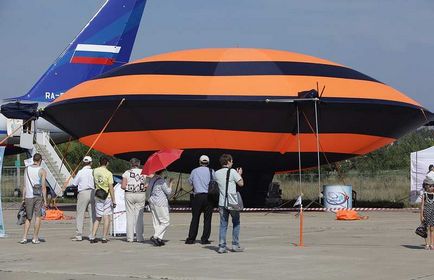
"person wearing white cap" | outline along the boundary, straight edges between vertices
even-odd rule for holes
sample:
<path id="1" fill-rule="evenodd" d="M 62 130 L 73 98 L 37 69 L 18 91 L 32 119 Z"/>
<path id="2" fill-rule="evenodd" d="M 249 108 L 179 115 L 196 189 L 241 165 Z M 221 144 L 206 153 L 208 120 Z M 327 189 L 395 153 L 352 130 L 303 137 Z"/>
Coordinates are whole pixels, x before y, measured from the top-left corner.
<path id="1" fill-rule="evenodd" d="M 215 171 L 208 167 L 209 163 L 209 157 L 206 155 L 202 155 L 199 159 L 199 164 L 200 166 L 192 170 L 189 178 L 189 182 L 193 188 L 194 195 L 191 203 L 192 209 L 192 217 L 188 236 L 184 244 L 194 244 L 198 231 L 199 223 L 201 214 L 204 213 L 204 221 L 203 232 L 201 238 L 201 244 L 210 244 L 209 238 L 211 233 L 211 224 L 213 207 L 213 203 L 208 194 L 208 189 L 211 179 L 215 178 Z"/>
<path id="2" fill-rule="evenodd" d="M 76 227 L 76 236 L 71 240 L 76 241 L 82 241 L 83 226 L 86 208 L 88 211 L 90 219 L 89 224 L 89 235 L 93 234 L 92 233 L 92 229 L 95 218 L 95 199 L 94 195 L 95 191 L 93 173 L 91 166 L 92 162 L 92 158 L 89 156 L 85 156 L 82 161 L 83 167 L 77 174 L 71 184 L 77 186 L 78 190 L 77 202 Z"/>

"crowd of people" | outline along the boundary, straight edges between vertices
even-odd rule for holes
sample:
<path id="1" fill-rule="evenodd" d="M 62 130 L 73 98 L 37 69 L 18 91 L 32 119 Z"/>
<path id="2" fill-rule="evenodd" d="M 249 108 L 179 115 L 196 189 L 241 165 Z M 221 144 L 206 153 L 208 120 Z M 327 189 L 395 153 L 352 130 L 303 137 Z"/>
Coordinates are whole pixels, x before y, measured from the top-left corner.
<path id="1" fill-rule="evenodd" d="M 240 209 L 242 209 L 242 200 L 237 189 L 244 186 L 241 168 L 233 169 L 233 157 L 228 154 L 223 154 L 220 158 L 221 169 L 215 171 L 209 167 L 210 160 L 207 155 L 202 155 L 199 159 L 199 166 L 192 171 L 188 180 L 192 187 L 192 216 L 187 238 L 184 244 L 195 244 L 198 231 L 200 218 L 203 213 L 203 232 L 200 239 L 200 244 L 210 244 L 212 214 L 214 207 L 218 206 L 220 218 L 218 253 L 227 253 L 226 235 L 228 227 L 229 215 L 233 226 L 231 251 L 240 252 L 244 250 L 240 245 L 239 239 L 240 227 Z M 164 236 L 170 224 L 169 205 L 169 198 L 172 192 L 173 180 L 164 178 L 162 174 L 164 170 L 160 170 L 150 175 L 143 175 L 139 160 L 133 157 L 130 161 L 131 167 L 123 173 L 121 187 L 125 192 L 126 220 L 126 242 L 144 242 L 144 213 L 148 202 L 152 218 L 154 233 L 149 239 L 154 246 L 165 246 Z M 90 243 L 107 243 L 109 239 L 109 233 L 111 217 L 116 206 L 116 198 L 114 188 L 113 174 L 108 170 L 109 160 L 105 157 L 99 158 L 99 167 L 92 169 L 93 159 L 89 156 L 85 156 L 82 161 L 82 167 L 72 181 L 72 185 L 77 186 L 78 193 L 76 211 L 76 231 L 73 241 L 83 241 L 83 228 L 86 209 L 89 215 L 89 232 L 88 239 Z M 33 164 L 25 168 L 25 172 L 23 192 L 23 202 L 25 206 L 27 215 L 24 225 L 24 230 L 21 244 L 26 244 L 31 222 L 35 219 L 33 236 L 31 242 L 37 245 L 40 241 L 38 235 L 44 210 L 47 206 L 47 198 L 45 182 L 46 178 L 46 171 L 41 166 L 42 156 L 37 152 L 33 157 Z M 102 238 L 96 238 L 101 221 L 103 223 Z"/>

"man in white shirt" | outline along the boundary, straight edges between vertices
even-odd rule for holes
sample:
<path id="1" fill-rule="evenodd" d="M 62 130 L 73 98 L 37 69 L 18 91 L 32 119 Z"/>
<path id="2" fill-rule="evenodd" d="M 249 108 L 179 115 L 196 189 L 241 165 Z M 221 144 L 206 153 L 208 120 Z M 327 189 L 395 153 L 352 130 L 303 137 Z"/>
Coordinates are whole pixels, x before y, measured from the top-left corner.
<path id="1" fill-rule="evenodd" d="M 95 191 L 93 173 L 91 166 L 92 162 L 92 158 L 89 156 L 85 156 L 82 162 L 84 166 L 77 174 L 74 179 L 72 183 L 73 185 L 77 186 L 78 190 L 77 202 L 76 227 L 76 236 L 71 240 L 76 241 L 82 241 L 83 224 L 86 210 L 87 208 L 91 221 L 89 221 L 89 233 L 91 236 L 93 224 L 95 220 L 95 199 L 94 195 Z"/>
<path id="2" fill-rule="evenodd" d="M 25 205 L 27 215 L 24 227 L 23 239 L 19 242 L 22 244 L 27 244 L 27 237 L 33 215 L 36 217 L 35 221 L 33 237 L 32 242 L 34 244 L 39 244 L 40 243 L 38 235 L 39 233 L 42 218 L 41 207 L 47 207 L 46 186 L 46 171 L 41 166 L 42 158 L 41 154 L 37 153 L 33 156 L 33 164 L 25 168 L 25 172 L 24 179 L 25 182 L 23 190 L 23 201 Z"/>

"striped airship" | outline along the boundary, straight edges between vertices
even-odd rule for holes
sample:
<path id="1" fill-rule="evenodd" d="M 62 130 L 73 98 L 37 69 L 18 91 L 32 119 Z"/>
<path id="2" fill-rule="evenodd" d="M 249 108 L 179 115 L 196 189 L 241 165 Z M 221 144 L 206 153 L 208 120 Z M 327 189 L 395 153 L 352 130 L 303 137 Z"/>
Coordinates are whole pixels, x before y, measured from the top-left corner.
<path id="1" fill-rule="evenodd" d="M 335 162 L 368 153 L 392 142 L 396 139 L 430 121 L 433 115 L 415 101 L 384 83 L 352 69 L 326 60 L 292 52 L 264 49 L 226 48 L 187 50 L 152 56 L 122 66 L 73 88 L 45 108 L 44 117 L 88 146 L 92 145 L 112 115 L 112 119 L 93 147 L 106 154 L 126 159 L 133 157 L 144 159 L 154 151 L 166 148 L 176 148 L 185 150 L 181 158 L 170 167 L 173 171 L 189 172 L 197 165 L 199 156 L 204 153 L 211 157 L 213 166 L 218 168 L 218 158 L 223 153 L 233 154 L 235 166 L 242 166 L 248 174 L 246 180 L 263 185 L 254 196 L 261 196 L 275 172 L 297 170 L 300 162 L 302 168 L 316 167 L 319 159 L 321 164 Z M 116 112 L 117 107 L 122 99 L 126 99 Z"/>

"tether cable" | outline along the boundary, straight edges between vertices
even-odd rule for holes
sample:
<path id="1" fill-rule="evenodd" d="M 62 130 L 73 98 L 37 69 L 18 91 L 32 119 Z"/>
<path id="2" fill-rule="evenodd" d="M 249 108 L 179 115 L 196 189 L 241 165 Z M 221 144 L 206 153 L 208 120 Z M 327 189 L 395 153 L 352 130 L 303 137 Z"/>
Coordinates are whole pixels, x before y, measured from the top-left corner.
<path id="1" fill-rule="evenodd" d="M 96 138 L 93 142 L 84 156 L 84 157 L 88 155 L 100 138 L 108 126 L 119 109 L 123 104 L 125 100 L 125 98 L 122 98 L 118 105 L 113 112 L 110 117 L 101 130 Z M 80 162 L 65 182 L 64 181 L 63 188 L 66 188 L 67 183 L 71 180 L 72 176 L 73 173 L 74 175 L 77 171 L 81 164 L 81 162 Z"/>

